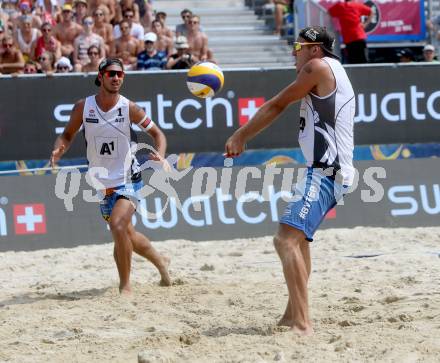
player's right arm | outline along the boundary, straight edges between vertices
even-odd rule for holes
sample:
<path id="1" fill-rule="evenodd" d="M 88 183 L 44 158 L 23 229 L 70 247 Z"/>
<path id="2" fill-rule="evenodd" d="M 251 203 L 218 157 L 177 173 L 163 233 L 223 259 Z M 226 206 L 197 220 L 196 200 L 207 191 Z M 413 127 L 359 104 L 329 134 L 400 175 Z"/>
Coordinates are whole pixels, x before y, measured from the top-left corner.
<path id="1" fill-rule="evenodd" d="M 82 99 L 75 104 L 71 113 L 69 121 L 62 134 L 56 139 L 50 159 L 50 164 L 52 168 L 59 161 L 63 154 L 67 151 L 71 144 L 77 132 L 81 126 L 83 121 L 83 113 L 85 101 L 86 100 Z"/>

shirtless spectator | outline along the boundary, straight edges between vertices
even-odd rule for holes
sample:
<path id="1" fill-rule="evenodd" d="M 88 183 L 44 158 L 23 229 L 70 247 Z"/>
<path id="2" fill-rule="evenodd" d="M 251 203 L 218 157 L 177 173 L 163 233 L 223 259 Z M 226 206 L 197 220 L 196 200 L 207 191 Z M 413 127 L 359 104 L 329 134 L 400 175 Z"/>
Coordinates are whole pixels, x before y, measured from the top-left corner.
<path id="1" fill-rule="evenodd" d="M 88 73 L 91 72 L 97 72 L 98 70 L 99 64 L 101 61 L 99 48 L 95 45 L 91 45 L 93 46 L 90 46 L 87 53 L 89 57 L 90 60 L 91 61 L 82 67 L 82 72 Z"/>
<path id="2" fill-rule="evenodd" d="M 166 25 L 166 21 L 167 15 L 165 12 L 161 11 L 159 12 L 157 12 L 156 15 L 155 20 L 159 20 L 161 22 L 163 29 L 165 35 L 170 38 L 173 39 L 174 37 L 173 31 Z"/>
<path id="3" fill-rule="evenodd" d="M 15 36 L 15 40 L 18 47 L 22 53 L 26 62 L 32 57 L 31 55 L 32 45 L 37 39 L 41 34 L 39 30 L 32 27 L 32 17 L 28 16 L 23 16 L 25 17 L 21 17 Z"/>
<path id="4" fill-rule="evenodd" d="M 56 25 L 54 29 L 54 34 L 61 44 L 61 50 L 62 56 L 65 56 L 69 58 L 72 56 L 74 49 L 74 41 L 79 35 L 82 31 L 82 27 L 74 22 L 73 21 L 73 15 L 72 6 L 69 4 L 65 4 L 62 9 L 62 17 L 61 22 Z"/>
<path id="5" fill-rule="evenodd" d="M 74 12 L 73 21 L 81 26 L 83 23 L 83 19 L 87 16 L 88 12 L 88 7 L 87 0 L 74 0 L 73 4 L 73 8 Z"/>
<path id="6" fill-rule="evenodd" d="M 116 1 L 114 0 L 88 0 L 89 10 L 89 14 L 93 14 L 97 8 L 101 5 L 103 5 L 107 7 L 109 11 L 109 13 L 107 21 L 110 22 L 114 21 L 116 13 Z"/>
<path id="7" fill-rule="evenodd" d="M 135 68 L 137 61 L 137 54 L 141 53 L 142 47 L 138 40 L 133 37 L 130 33 L 129 23 L 124 19 L 119 25 L 122 33 L 122 36 L 115 41 L 114 44 L 113 55 L 118 58 L 122 59 L 125 69 L 129 70 Z"/>
<path id="8" fill-rule="evenodd" d="M 137 55 L 137 70 L 159 70 L 164 69 L 167 61 L 166 54 L 163 52 L 158 52 L 155 47 L 155 43 L 157 39 L 156 33 L 150 32 L 145 34 L 144 40 L 145 42 L 145 50 Z"/>
<path id="9" fill-rule="evenodd" d="M 212 54 L 208 48 L 208 39 L 207 35 L 202 32 L 199 27 L 200 23 L 200 17 L 194 14 L 188 24 L 189 26 L 187 37 L 189 46 L 190 46 L 191 52 L 196 59 L 200 61 L 203 61 L 208 59 L 212 60 Z"/>
<path id="10" fill-rule="evenodd" d="M 105 48 L 106 54 L 110 54 L 111 48 L 113 44 L 113 28 L 110 23 L 106 22 L 105 15 L 105 11 L 106 7 L 100 4 L 93 14 L 94 22 L 93 32 L 101 36 L 104 40 L 105 44 Z"/>
<path id="11" fill-rule="evenodd" d="M 53 74 L 54 72 L 54 67 L 55 59 L 53 53 L 52 53 L 48 51 L 44 51 L 38 58 L 38 62 L 40 66 L 39 69 L 39 73 L 45 73 L 49 75 Z"/>
<path id="12" fill-rule="evenodd" d="M 152 23 L 152 32 L 154 32 L 157 36 L 156 47 L 158 51 L 160 51 L 164 52 L 168 55 L 172 54 L 173 50 L 173 38 L 168 37 L 165 33 L 162 23 L 158 20 L 154 20 Z"/>
<path id="13" fill-rule="evenodd" d="M 97 34 L 92 31 L 94 23 L 92 17 L 89 16 L 84 19 L 83 24 L 83 32 L 75 39 L 74 44 L 73 60 L 74 62 L 74 72 L 81 72 L 83 66 L 89 62 L 89 58 L 87 54 L 87 51 L 91 45 L 95 45 L 99 48 L 100 52 L 100 57 L 103 58 L 105 57 L 105 44 L 103 38 Z"/>
<path id="14" fill-rule="evenodd" d="M 20 50 L 16 48 L 13 37 L 8 35 L 3 37 L 1 42 L 0 59 L 0 74 L 10 74 L 22 71 L 25 63 L 23 56 Z"/>
<path id="15" fill-rule="evenodd" d="M 143 42 L 144 34 L 144 29 L 142 25 L 133 21 L 134 17 L 134 13 L 133 10 L 126 10 L 123 15 L 124 21 L 125 19 L 128 23 L 130 27 L 130 34 L 140 41 Z M 113 36 L 114 34 L 114 39 L 119 39 L 117 38 L 121 37 L 121 32 L 119 24 L 114 27 Z"/>
<path id="16" fill-rule="evenodd" d="M 140 23 L 140 19 L 139 8 L 138 4 L 133 0 L 121 0 L 118 7 L 116 7 L 115 23 L 121 23 L 119 22 L 123 20 L 123 13 L 124 15 L 127 10 L 132 10 L 134 15 L 133 20 L 136 23 Z"/>
<path id="17" fill-rule="evenodd" d="M 31 60 L 30 60 L 26 62 L 23 69 L 23 74 L 34 74 L 38 73 L 38 67 L 37 63 Z"/>
<path id="18" fill-rule="evenodd" d="M 52 35 L 52 25 L 49 23 L 43 23 L 41 29 L 41 36 L 37 40 L 32 43 L 31 51 L 32 59 L 37 60 L 43 52 L 48 51 L 54 54 L 55 58 L 58 59 L 61 57 L 61 45 L 59 41 Z"/>

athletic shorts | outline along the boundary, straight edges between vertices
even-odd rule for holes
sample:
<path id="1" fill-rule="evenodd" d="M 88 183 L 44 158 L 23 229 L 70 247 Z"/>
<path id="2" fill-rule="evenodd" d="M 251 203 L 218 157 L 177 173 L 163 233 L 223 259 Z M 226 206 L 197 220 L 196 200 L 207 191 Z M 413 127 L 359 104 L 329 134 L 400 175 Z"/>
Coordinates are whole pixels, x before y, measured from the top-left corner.
<path id="1" fill-rule="evenodd" d="M 106 189 L 105 194 L 102 199 L 100 203 L 100 208 L 102 217 L 108 222 L 109 220 L 114 206 L 119 199 L 125 199 L 131 201 L 136 209 L 137 205 L 140 200 L 138 192 L 143 186 L 142 180 L 128 184 Z"/>
<path id="2" fill-rule="evenodd" d="M 308 241 L 313 241 L 313 236 L 326 215 L 337 203 L 342 198 L 348 187 L 336 182 L 333 177 L 326 176 L 321 169 L 313 168 L 309 167 L 305 176 L 300 182 L 296 184 L 292 200 L 288 205 L 279 223 L 288 225 L 304 232 Z"/>

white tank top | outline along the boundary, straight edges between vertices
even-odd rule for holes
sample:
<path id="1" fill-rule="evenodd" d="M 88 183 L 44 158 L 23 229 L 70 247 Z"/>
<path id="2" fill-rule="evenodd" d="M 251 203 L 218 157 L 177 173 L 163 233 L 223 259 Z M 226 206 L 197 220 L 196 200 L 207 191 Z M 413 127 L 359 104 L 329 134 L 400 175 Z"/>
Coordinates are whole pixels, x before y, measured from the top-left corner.
<path id="1" fill-rule="evenodd" d="M 96 102 L 95 95 L 86 98 L 83 114 L 84 135 L 86 140 L 87 148 L 87 157 L 89 164 L 89 169 L 96 167 L 103 167 L 108 171 L 108 175 L 98 174 L 94 174 L 95 178 L 106 188 L 111 188 L 126 184 L 131 182 L 134 176 L 138 176 L 139 165 L 130 148 L 132 141 L 130 133 L 131 127 L 131 123 L 129 115 L 129 100 L 121 95 L 116 105 L 107 112 L 103 112 L 98 106 Z"/>
<path id="2" fill-rule="evenodd" d="M 354 92 L 350 80 L 340 62 L 330 57 L 324 57 L 323 59 L 330 67 L 336 79 L 336 89 L 330 94 L 324 97 L 320 97 L 311 93 L 302 99 L 300 110 L 300 120 L 299 143 L 308 166 L 320 168 L 332 167 L 341 174 L 345 185 L 352 185 L 354 176 L 353 159 L 354 143 L 353 138 L 353 128 L 355 112 L 355 101 Z"/>
<path id="3" fill-rule="evenodd" d="M 19 47 L 22 53 L 30 55 L 31 51 L 31 46 L 33 42 L 37 39 L 38 33 L 37 29 L 33 28 L 31 30 L 32 34 L 31 39 L 32 40 L 28 43 L 25 41 L 22 35 L 21 29 L 17 29 L 17 39 Z"/>

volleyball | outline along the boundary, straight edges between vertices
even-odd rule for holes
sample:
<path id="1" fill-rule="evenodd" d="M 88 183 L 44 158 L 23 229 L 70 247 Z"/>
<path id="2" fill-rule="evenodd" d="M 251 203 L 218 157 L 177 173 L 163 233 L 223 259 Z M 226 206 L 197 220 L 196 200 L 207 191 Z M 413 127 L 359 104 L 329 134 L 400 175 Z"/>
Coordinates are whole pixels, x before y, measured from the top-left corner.
<path id="1" fill-rule="evenodd" d="M 191 67 L 187 74 L 187 86 L 189 90 L 193 95 L 202 98 L 213 97 L 216 93 L 220 91 L 223 86 L 224 82 L 224 76 L 222 70 L 215 64 L 211 62 L 203 61 L 197 63 Z"/>

